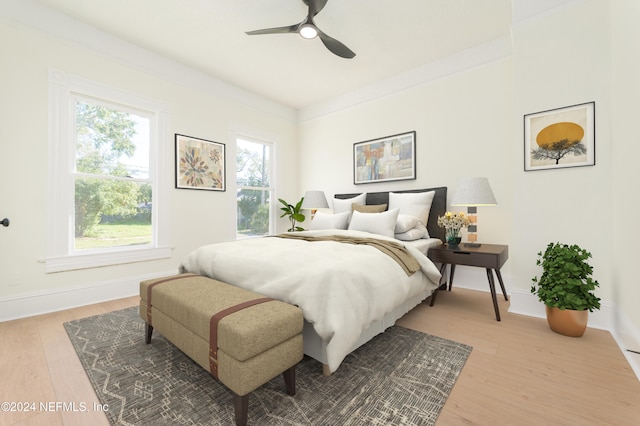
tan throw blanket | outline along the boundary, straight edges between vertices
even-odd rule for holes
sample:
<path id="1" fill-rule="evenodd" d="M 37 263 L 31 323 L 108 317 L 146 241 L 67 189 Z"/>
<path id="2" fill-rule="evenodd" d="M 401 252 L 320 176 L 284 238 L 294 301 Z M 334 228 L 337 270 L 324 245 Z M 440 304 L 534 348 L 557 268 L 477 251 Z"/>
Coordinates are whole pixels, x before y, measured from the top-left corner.
<path id="1" fill-rule="evenodd" d="M 321 236 L 298 235 L 289 233 L 291 234 L 284 234 L 274 235 L 274 237 L 294 239 L 302 240 L 311 242 L 318 241 L 330 241 L 361 245 L 367 245 L 376 248 L 390 257 L 399 264 L 408 276 L 421 269 L 419 262 L 409 252 L 403 245 L 392 241 L 381 240 L 373 238 L 367 238 L 343 236 L 339 235 Z"/>

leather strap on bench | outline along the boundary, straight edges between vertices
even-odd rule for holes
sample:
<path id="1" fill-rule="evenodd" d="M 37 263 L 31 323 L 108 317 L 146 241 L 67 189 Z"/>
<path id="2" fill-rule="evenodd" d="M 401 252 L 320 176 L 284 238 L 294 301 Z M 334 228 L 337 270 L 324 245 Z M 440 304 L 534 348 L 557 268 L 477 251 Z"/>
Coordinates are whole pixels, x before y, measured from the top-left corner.
<path id="1" fill-rule="evenodd" d="M 229 315 L 241 310 L 255 305 L 274 300 L 274 299 L 265 297 L 265 298 L 256 299 L 245 302 L 239 304 L 225 309 L 213 315 L 210 320 L 209 360 L 210 366 L 210 372 L 217 380 L 218 376 L 218 364 L 217 360 L 218 350 L 218 324 L 220 320 Z"/>
<path id="2" fill-rule="evenodd" d="M 152 316 L 151 312 L 152 304 L 152 288 L 159 284 L 180 279 L 194 277 L 199 275 L 191 273 L 187 273 L 175 276 L 174 276 L 160 280 L 151 284 L 147 288 L 147 321 L 146 319 L 147 324 L 152 325 Z"/>

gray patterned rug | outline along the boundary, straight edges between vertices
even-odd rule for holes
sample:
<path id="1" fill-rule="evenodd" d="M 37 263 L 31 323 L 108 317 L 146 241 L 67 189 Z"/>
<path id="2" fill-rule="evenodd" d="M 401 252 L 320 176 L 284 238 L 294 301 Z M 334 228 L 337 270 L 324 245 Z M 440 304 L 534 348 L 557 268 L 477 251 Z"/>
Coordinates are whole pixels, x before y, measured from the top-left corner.
<path id="1" fill-rule="evenodd" d="M 323 376 L 320 363 L 306 356 L 296 369 L 297 394 L 293 397 L 286 395 L 282 376 L 277 377 L 251 394 L 249 402 L 249 423 L 255 425 L 433 425 L 472 349 L 472 347 L 395 325 L 348 356 L 337 371 L 330 377 Z M 113 425 L 158 425 L 162 424 L 211 425 L 234 425 L 233 401 L 230 393 L 204 370 L 155 331 L 151 345 L 144 344 L 144 324 L 138 314 L 138 306 L 65 323 L 65 328 L 101 403 L 108 404 L 107 416 Z"/>

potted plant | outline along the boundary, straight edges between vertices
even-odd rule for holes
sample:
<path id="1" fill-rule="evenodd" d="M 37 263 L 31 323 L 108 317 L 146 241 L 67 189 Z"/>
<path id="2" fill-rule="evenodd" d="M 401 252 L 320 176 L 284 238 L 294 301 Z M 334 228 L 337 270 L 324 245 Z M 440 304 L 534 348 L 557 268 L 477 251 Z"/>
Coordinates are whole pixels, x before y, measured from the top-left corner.
<path id="1" fill-rule="evenodd" d="M 588 320 L 588 313 L 600 308 L 600 299 L 592 292 L 600 284 L 591 277 L 594 268 L 586 261 L 591 257 L 591 253 L 577 245 L 570 245 L 558 243 L 549 243 L 544 253 L 539 252 L 536 264 L 544 269 L 541 276 L 532 278 L 531 294 L 536 294 L 546 307 L 547 320 L 551 329 L 556 332 L 567 336 L 578 337 L 583 336 Z"/>
<path id="2" fill-rule="evenodd" d="M 298 231 L 302 231 L 305 229 L 296 225 L 296 222 L 303 222 L 305 219 L 305 215 L 301 213 L 301 209 L 304 198 L 303 196 L 298 203 L 294 205 L 288 203 L 282 199 L 277 199 L 285 206 L 280 209 L 284 212 L 280 217 L 288 216 L 291 223 L 291 227 L 288 232 Z"/>

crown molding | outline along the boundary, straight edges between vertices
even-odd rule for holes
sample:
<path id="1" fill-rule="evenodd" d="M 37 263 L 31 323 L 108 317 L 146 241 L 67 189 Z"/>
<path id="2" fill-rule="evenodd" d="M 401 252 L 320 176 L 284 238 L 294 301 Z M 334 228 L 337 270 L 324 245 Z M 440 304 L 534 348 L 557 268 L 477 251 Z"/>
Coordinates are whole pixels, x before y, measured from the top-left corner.
<path id="1" fill-rule="evenodd" d="M 518 26 L 536 18 L 556 13 L 561 10 L 585 2 L 585 0 L 538 0 L 534 1 L 528 0 L 512 0 L 512 28 Z"/>
<path id="2" fill-rule="evenodd" d="M 512 36 L 506 36 L 423 65 L 321 103 L 309 105 L 296 110 L 249 91 L 209 76 L 204 73 L 118 38 L 39 4 L 33 0 L 0 0 L 0 19 L 7 19 L 41 31 L 55 38 L 102 53 L 130 66 L 197 90 L 207 90 L 216 95 L 225 97 L 250 107 L 279 117 L 293 123 L 301 123 L 361 104 L 378 99 L 461 72 L 509 57 L 512 53 Z M 584 0 L 542 0 L 533 3 L 528 0 L 513 0 L 512 27 L 535 18 L 584 2 Z"/>
<path id="3" fill-rule="evenodd" d="M 126 41 L 39 4 L 33 0 L 0 0 L 0 19 L 42 32 L 48 36 L 74 46 L 89 49 L 103 54 L 127 65 L 176 83 L 199 91 L 206 90 L 218 96 L 222 96 L 254 109 L 274 115 L 293 123 L 296 121 L 296 110 L 279 103 L 205 74 L 161 55 Z"/>
<path id="4" fill-rule="evenodd" d="M 431 62 L 367 86 L 363 88 L 329 100 L 301 108 L 298 112 L 298 124 L 307 121 L 361 104 L 378 99 L 461 72 L 486 64 L 503 59 L 511 55 L 512 51 L 511 36 L 506 36 L 475 47 L 464 50 L 436 61 Z"/>

